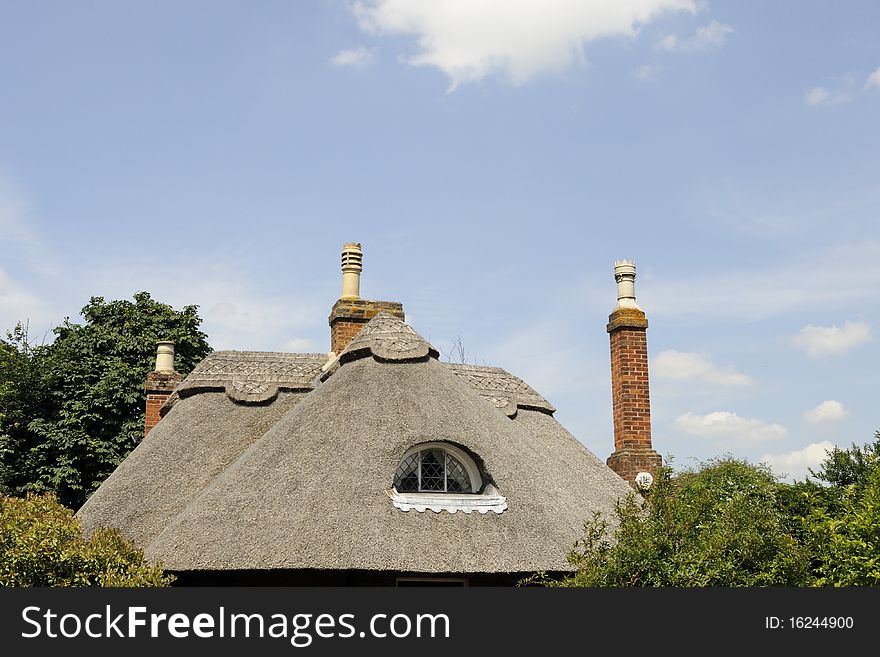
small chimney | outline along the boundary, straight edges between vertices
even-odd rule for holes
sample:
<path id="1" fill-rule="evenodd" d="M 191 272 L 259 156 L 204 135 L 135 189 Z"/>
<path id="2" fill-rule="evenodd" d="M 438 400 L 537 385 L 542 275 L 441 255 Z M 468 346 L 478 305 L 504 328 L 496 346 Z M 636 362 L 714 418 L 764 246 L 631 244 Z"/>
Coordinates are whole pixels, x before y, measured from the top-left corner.
<path id="1" fill-rule="evenodd" d="M 336 355 L 340 354 L 367 322 L 380 312 L 386 312 L 405 321 L 402 303 L 397 302 L 375 301 L 360 298 L 360 275 L 362 270 L 363 254 L 360 243 L 346 242 L 343 246 L 341 258 L 342 270 L 342 295 L 332 308 L 329 318 L 331 333 L 331 351 Z"/>
<path id="2" fill-rule="evenodd" d="M 144 387 L 147 394 L 145 426 L 145 438 L 150 431 L 161 419 L 160 410 L 164 403 L 173 392 L 182 379 L 181 375 L 174 370 L 174 343 L 170 341 L 158 341 L 157 346 L 156 361 L 154 371 L 149 373 Z"/>
<path id="3" fill-rule="evenodd" d="M 646 472 L 655 476 L 662 463 L 661 456 L 652 448 L 646 332 L 648 324 L 645 314 L 636 303 L 634 285 L 636 274 L 636 266 L 632 261 L 622 260 L 615 262 L 614 274 L 617 285 L 617 305 L 609 317 L 607 328 L 610 338 L 614 432 L 614 451 L 607 460 L 607 465 L 634 486 L 639 473 Z"/>

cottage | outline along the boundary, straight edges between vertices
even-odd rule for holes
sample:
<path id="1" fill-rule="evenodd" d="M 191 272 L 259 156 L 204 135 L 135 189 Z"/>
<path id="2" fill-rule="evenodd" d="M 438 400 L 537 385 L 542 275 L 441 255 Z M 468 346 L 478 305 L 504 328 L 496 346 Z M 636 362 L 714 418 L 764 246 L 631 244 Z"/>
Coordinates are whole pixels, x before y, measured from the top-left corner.
<path id="1" fill-rule="evenodd" d="M 343 293 L 330 312 L 332 354 L 225 351 L 211 353 L 183 381 L 173 370 L 173 345 L 160 342 L 155 372 L 147 379 L 147 436 L 77 513 L 85 529 L 115 526 L 186 584 L 387 585 L 509 585 L 536 571 L 561 572 L 570 569 L 565 556 L 582 533 L 584 521 L 597 510 L 610 518 L 616 500 L 628 493 L 639 472 L 655 472 L 661 460 L 651 447 L 644 314 L 635 303 L 633 264 L 617 262 L 618 306 L 610 318 L 615 448 L 606 465 L 553 418 L 554 407 L 528 384 L 503 369 L 441 362 L 437 350 L 407 324 L 401 304 L 360 299 L 361 248 L 350 242 L 343 248 Z"/>

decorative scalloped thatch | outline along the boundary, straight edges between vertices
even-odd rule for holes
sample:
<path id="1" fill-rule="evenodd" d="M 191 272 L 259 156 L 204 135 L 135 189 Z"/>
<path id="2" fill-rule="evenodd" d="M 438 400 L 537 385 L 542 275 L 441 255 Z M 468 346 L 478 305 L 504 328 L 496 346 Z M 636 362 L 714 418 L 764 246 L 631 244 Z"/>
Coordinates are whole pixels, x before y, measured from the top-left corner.
<path id="1" fill-rule="evenodd" d="M 264 403 L 274 400 L 280 390 L 312 390 L 327 358 L 326 354 L 302 354 L 278 352 L 220 351 L 211 353 L 190 373 L 175 392 L 180 397 L 186 397 L 199 392 L 224 390 L 232 401 L 240 403 Z"/>
<path id="2" fill-rule="evenodd" d="M 501 368 L 461 364 L 445 363 L 457 375 L 464 380 L 482 396 L 507 415 L 513 417 L 516 413 L 518 408 L 537 410 L 551 414 L 556 410 L 554 406 L 522 380 Z"/>
<path id="3" fill-rule="evenodd" d="M 383 311 L 370 320 L 338 357 L 341 364 L 366 356 L 370 354 L 384 361 L 407 361 L 423 359 L 429 356 L 439 358 L 439 352 L 406 323 Z"/>

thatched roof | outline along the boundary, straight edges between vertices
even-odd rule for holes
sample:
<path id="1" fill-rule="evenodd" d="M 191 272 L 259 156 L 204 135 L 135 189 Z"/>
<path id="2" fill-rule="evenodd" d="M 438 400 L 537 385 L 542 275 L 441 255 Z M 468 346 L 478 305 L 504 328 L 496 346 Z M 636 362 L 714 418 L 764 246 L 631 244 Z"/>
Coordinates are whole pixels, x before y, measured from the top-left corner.
<path id="1" fill-rule="evenodd" d="M 181 397 L 208 390 L 223 390 L 235 401 L 246 403 L 258 403 L 271 400 L 281 390 L 288 391 L 311 390 L 327 359 L 327 354 L 239 351 L 214 352 L 204 359 L 177 388 L 176 393 Z"/>
<path id="2" fill-rule="evenodd" d="M 163 419 L 78 512 L 85 527 L 116 526 L 144 547 L 148 558 L 161 561 L 171 570 L 327 569 L 401 571 L 432 573 L 484 572 L 494 573 L 568 569 L 565 557 L 595 510 L 610 516 L 616 500 L 630 492 L 629 486 L 552 418 L 553 407 L 525 383 L 501 369 L 439 363 L 436 351 L 406 324 L 384 313 L 371 320 L 319 382 L 324 357 L 226 352 L 212 355 L 181 384 L 178 400 Z M 484 487 L 507 499 L 503 512 L 467 513 L 403 510 L 390 500 L 394 473 L 403 456 L 416 444 L 445 441 L 470 454 L 481 471 Z M 249 374 L 251 383 L 276 375 L 272 359 L 289 364 L 299 359 L 297 385 L 273 379 L 279 391 L 255 403 L 230 390 L 231 372 L 259 360 L 266 368 Z"/>
<path id="3" fill-rule="evenodd" d="M 500 368 L 494 367 L 447 363 L 446 365 L 457 375 L 463 379 L 482 396 L 509 416 L 514 416 L 519 408 L 523 408 L 548 412 L 552 414 L 556 409 L 544 398 L 522 380 Z"/>

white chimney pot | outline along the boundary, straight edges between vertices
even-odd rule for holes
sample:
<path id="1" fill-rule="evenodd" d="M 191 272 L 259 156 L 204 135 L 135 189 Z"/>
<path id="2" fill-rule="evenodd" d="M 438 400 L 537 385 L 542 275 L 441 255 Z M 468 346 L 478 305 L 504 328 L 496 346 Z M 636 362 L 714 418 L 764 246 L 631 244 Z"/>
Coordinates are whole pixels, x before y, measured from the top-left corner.
<path id="1" fill-rule="evenodd" d="M 642 310 L 636 303 L 635 298 L 634 284 L 636 276 L 636 267 L 633 261 L 625 260 L 615 261 L 614 273 L 617 284 L 617 308 L 628 308 Z"/>
<path id="2" fill-rule="evenodd" d="M 360 243 L 344 243 L 341 259 L 343 276 L 342 285 L 342 299 L 356 299 L 360 298 L 359 290 L 360 278 L 360 274 L 362 270 L 362 251 Z"/>
<path id="3" fill-rule="evenodd" d="M 172 373 L 175 371 L 174 364 L 174 343 L 171 341 L 158 341 L 155 371 L 162 373 Z"/>

